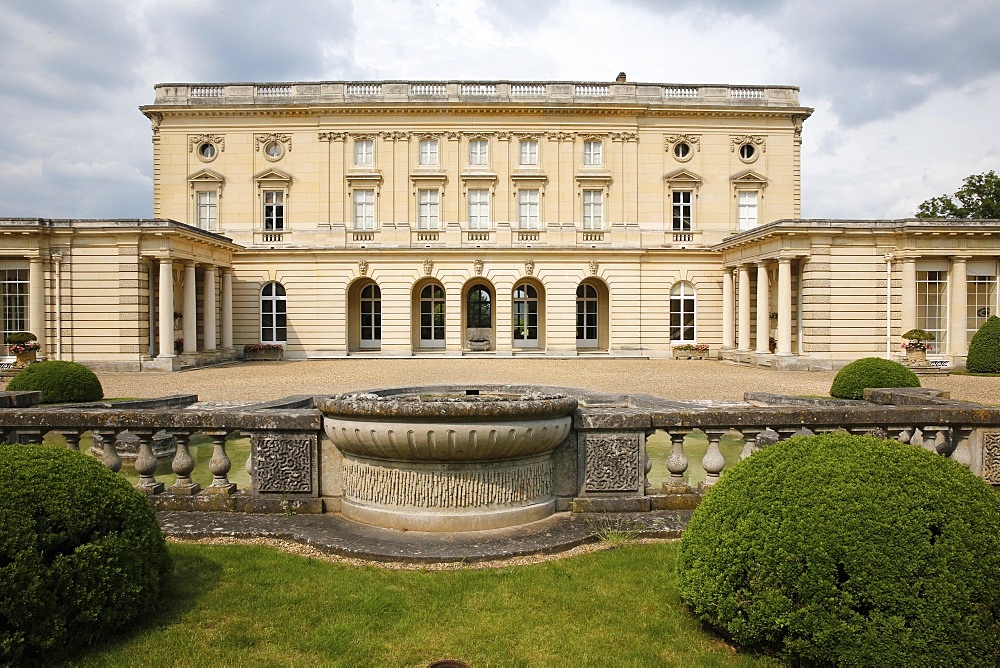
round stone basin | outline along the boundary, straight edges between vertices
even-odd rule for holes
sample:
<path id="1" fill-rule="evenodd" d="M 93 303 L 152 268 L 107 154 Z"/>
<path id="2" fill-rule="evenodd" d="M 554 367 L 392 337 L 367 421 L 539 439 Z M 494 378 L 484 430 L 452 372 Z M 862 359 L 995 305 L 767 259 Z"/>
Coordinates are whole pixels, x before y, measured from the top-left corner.
<path id="1" fill-rule="evenodd" d="M 317 407 L 323 412 L 325 432 L 344 457 L 344 497 L 341 510 L 346 517 L 374 525 L 407 530 L 462 531 L 506 527 L 540 519 L 554 512 L 551 453 L 569 436 L 577 401 L 565 395 L 514 391 L 504 386 L 474 387 L 419 388 L 341 395 L 317 400 Z"/>

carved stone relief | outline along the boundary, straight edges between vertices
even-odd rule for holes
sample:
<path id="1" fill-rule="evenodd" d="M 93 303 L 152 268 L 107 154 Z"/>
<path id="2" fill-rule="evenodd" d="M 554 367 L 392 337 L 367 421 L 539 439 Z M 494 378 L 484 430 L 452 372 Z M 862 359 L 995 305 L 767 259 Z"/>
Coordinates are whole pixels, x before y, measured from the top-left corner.
<path id="1" fill-rule="evenodd" d="M 262 493 L 313 493 L 313 455 L 316 450 L 317 438 L 315 434 L 301 434 L 267 432 L 253 435 L 253 445 L 255 456 L 255 470 L 257 490 Z"/>
<path id="2" fill-rule="evenodd" d="M 982 434 L 982 477 L 987 483 L 994 484 L 1000 484 L 1000 432 L 986 432 Z"/>
<path id="3" fill-rule="evenodd" d="M 636 434 L 611 434 L 591 435 L 586 436 L 585 457 L 585 468 L 584 491 L 589 492 L 622 492 L 637 491 L 640 487 L 642 473 L 639 466 L 639 440 Z"/>

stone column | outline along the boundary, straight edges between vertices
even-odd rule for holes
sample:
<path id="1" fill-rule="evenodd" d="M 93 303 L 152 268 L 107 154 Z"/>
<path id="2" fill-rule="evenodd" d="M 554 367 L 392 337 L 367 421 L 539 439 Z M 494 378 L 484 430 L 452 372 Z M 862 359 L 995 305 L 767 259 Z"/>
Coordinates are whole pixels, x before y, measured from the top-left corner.
<path id="1" fill-rule="evenodd" d="M 216 302 L 217 268 L 213 265 L 204 270 L 203 298 L 204 318 L 203 332 L 204 334 L 203 349 L 207 351 L 213 351 L 217 349 L 216 342 L 217 323 Z"/>
<path id="2" fill-rule="evenodd" d="M 776 354 L 781 355 L 791 355 L 791 326 L 792 304 L 791 271 L 791 258 L 780 258 L 778 268 L 778 302 L 777 309 L 778 313 L 777 328 L 777 341 Z"/>
<path id="3" fill-rule="evenodd" d="M 233 325 L 232 316 L 233 312 L 232 277 L 232 269 L 223 267 L 221 277 L 221 346 L 223 350 L 229 350 L 233 348 Z"/>
<path id="4" fill-rule="evenodd" d="M 769 295 L 769 282 L 767 268 L 765 262 L 758 262 L 757 267 L 757 292 L 756 315 L 756 353 L 770 353 L 769 338 L 769 316 L 770 312 Z"/>
<path id="5" fill-rule="evenodd" d="M 186 262 L 184 267 L 183 320 L 183 350 L 185 354 L 197 352 L 197 311 L 196 268 L 194 262 Z"/>
<path id="6" fill-rule="evenodd" d="M 173 283 L 173 263 L 169 258 L 159 259 L 158 300 L 159 315 L 158 324 L 159 357 L 174 357 L 173 340 L 173 320 L 174 306 Z"/>
<path id="7" fill-rule="evenodd" d="M 45 351 L 46 325 L 45 320 L 44 265 L 41 257 L 29 257 L 29 331 L 35 335 L 40 346 L 39 355 L 44 357 Z"/>
<path id="8" fill-rule="evenodd" d="M 750 284 L 749 269 L 745 264 L 738 267 L 738 340 L 737 349 L 743 351 L 749 351 L 751 346 L 750 327 L 750 313 L 751 309 L 750 294 Z"/>
<path id="9" fill-rule="evenodd" d="M 727 350 L 735 347 L 734 292 L 734 281 L 731 269 L 724 268 L 722 291 L 722 349 Z"/>
<path id="10" fill-rule="evenodd" d="M 900 335 L 916 327 L 916 257 L 906 257 L 902 259 L 901 274 L 901 296 Z"/>
<path id="11" fill-rule="evenodd" d="M 950 313 L 948 329 L 948 351 L 954 355 L 967 355 L 967 272 L 966 257 L 962 256 L 952 257 L 950 276 Z"/>

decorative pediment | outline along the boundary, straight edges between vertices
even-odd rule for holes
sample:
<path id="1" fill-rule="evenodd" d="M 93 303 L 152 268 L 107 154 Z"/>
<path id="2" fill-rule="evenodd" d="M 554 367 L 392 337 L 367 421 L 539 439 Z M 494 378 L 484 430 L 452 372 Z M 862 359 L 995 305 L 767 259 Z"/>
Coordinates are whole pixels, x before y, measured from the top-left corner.
<path id="1" fill-rule="evenodd" d="M 664 179 L 673 189 L 690 188 L 697 188 L 702 185 L 703 179 L 695 173 L 686 169 L 679 169 L 665 175 Z"/>
<path id="2" fill-rule="evenodd" d="M 425 187 L 429 184 L 435 184 L 443 186 L 447 181 L 447 173 L 437 168 L 429 169 L 418 169 L 411 172 L 410 177 L 414 185 L 424 185 Z"/>
<path id="3" fill-rule="evenodd" d="M 259 187 L 289 187 L 292 181 L 292 177 L 288 174 L 276 169 L 268 169 L 254 176 L 255 181 Z"/>
<path id="4" fill-rule="evenodd" d="M 497 174 L 488 170 L 474 170 L 470 169 L 460 173 L 460 178 L 466 187 L 479 185 L 492 187 L 498 180 Z"/>
<path id="5" fill-rule="evenodd" d="M 685 143 L 691 146 L 696 151 L 701 151 L 701 146 L 700 141 L 701 135 L 677 133 L 679 134 L 664 134 L 664 144 L 665 150 L 670 151 L 677 143 Z"/>
<path id="6" fill-rule="evenodd" d="M 766 177 L 752 170 L 746 170 L 731 176 L 731 182 L 734 187 L 759 188 L 765 188 L 769 182 Z"/>
<path id="7" fill-rule="evenodd" d="M 218 186 L 222 186 L 225 182 L 225 178 L 221 175 L 209 169 L 203 169 L 188 177 L 188 180 L 192 187 L 198 184 L 206 184 Z"/>
<path id="8" fill-rule="evenodd" d="M 578 172 L 575 177 L 577 183 L 581 186 L 606 187 L 610 185 L 612 181 L 612 177 L 610 171 L 593 171 L 592 167 L 586 171 Z"/>
<path id="9" fill-rule="evenodd" d="M 516 188 L 529 188 L 533 187 L 540 188 L 547 182 L 548 178 L 545 173 L 535 170 L 516 170 L 511 174 L 511 178 Z"/>

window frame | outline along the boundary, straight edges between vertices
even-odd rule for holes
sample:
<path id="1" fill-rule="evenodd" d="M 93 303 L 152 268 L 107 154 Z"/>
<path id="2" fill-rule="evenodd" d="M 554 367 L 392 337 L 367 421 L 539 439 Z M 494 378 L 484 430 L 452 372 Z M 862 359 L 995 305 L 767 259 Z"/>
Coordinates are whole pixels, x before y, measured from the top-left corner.
<path id="1" fill-rule="evenodd" d="M 540 207 L 541 193 L 540 189 L 526 188 L 518 190 L 518 223 L 519 229 L 526 229 L 535 230 L 540 229 Z"/>
<path id="2" fill-rule="evenodd" d="M 263 285 L 260 292 L 259 304 L 260 314 L 260 343 L 287 345 L 287 291 L 283 284 L 277 281 L 272 281 Z M 265 324 L 268 316 L 272 319 L 270 324 Z M 284 334 L 279 338 L 279 332 Z M 270 308 L 265 307 L 269 304 Z"/>
<path id="3" fill-rule="evenodd" d="M 490 204 L 491 194 L 489 189 L 473 188 L 467 189 L 468 225 L 469 229 L 476 229 L 480 230 L 491 229 L 492 225 L 490 210 Z"/>
<path id="4" fill-rule="evenodd" d="M 2 331 L 5 345 L 8 334 L 29 331 L 30 323 L 30 276 L 28 267 L 13 267 L 7 266 L 0 269 L 0 295 L 2 299 Z"/>
<path id="5" fill-rule="evenodd" d="M 576 347 L 583 349 L 598 349 L 600 345 L 601 314 L 600 293 L 596 287 L 590 283 L 585 282 L 578 285 L 576 292 Z"/>
<path id="6" fill-rule="evenodd" d="M 693 208 L 694 194 L 692 190 L 677 189 L 671 191 L 671 207 L 672 211 L 671 220 L 671 229 L 675 232 L 688 232 L 692 230 L 693 226 Z"/>
<path id="7" fill-rule="evenodd" d="M 195 219 L 198 228 L 207 231 L 217 231 L 219 228 L 219 193 L 218 189 L 199 189 L 195 191 Z M 201 200 L 202 196 L 212 196 L 213 200 L 211 203 L 203 203 Z M 202 213 L 206 211 L 210 213 L 207 216 Z"/>
<path id="8" fill-rule="evenodd" d="M 602 230 L 604 226 L 603 206 L 604 202 L 604 191 L 601 189 L 583 189 L 581 198 L 582 202 L 582 223 L 583 229 L 590 230 Z"/>
<path id="9" fill-rule="evenodd" d="M 359 349 L 368 350 L 381 348 L 382 313 L 381 308 L 381 290 L 377 283 L 373 281 L 364 285 L 358 293 L 358 316 L 359 336 L 358 343 Z M 368 315 L 370 320 L 367 325 L 364 318 Z"/>
<path id="10" fill-rule="evenodd" d="M 950 308 L 949 293 L 949 272 L 944 270 L 917 270 L 915 284 L 916 292 L 916 311 L 915 318 L 916 326 L 934 334 L 936 339 L 927 342 L 927 352 L 935 352 L 946 349 L 948 326 L 948 313 Z"/>
<path id="11" fill-rule="evenodd" d="M 671 345 L 678 344 L 690 344 L 696 342 L 697 330 L 697 292 L 693 284 L 687 281 L 679 281 L 672 286 L 670 291 L 669 326 L 670 341 Z"/>
<path id="12" fill-rule="evenodd" d="M 519 165 L 535 167 L 539 165 L 539 141 L 536 139 L 526 138 L 519 141 Z"/>
<path id="13" fill-rule="evenodd" d="M 375 156 L 374 153 L 374 140 L 366 138 L 359 138 L 354 140 L 354 165 L 358 167 L 374 167 Z"/>
<path id="14" fill-rule="evenodd" d="M 420 139 L 418 145 L 418 165 L 424 167 L 435 166 L 439 166 L 439 140 L 432 138 Z"/>
<path id="15" fill-rule="evenodd" d="M 470 286 L 466 296 L 466 329 L 493 329 L 493 292 L 488 285 L 482 282 L 477 282 Z"/>
<path id="16" fill-rule="evenodd" d="M 468 164 L 471 166 L 481 167 L 489 165 L 489 141 L 485 139 L 472 139 L 469 141 Z"/>
<path id="17" fill-rule="evenodd" d="M 354 230 L 361 230 L 370 231 L 376 229 L 375 218 L 375 190 L 367 188 L 359 188 L 352 191 L 353 212 L 354 212 L 353 218 Z M 363 199 L 370 197 L 370 201 L 363 201 Z"/>
<path id="18" fill-rule="evenodd" d="M 530 283 L 522 282 L 516 284 L 512 292 L 512 305 L 511 320 L 513 348 L 537 348 L 539 344 L 539 307 L 540 303 L 538 289 Z"/>
<path id="19" fill-rule="evenodd" d="M 436 230 L 440 229 L 440 188 L 421 188 L 417 190 L 417 228 L 421 230 Z"/>
<path id="20" fill-rule="evenodd" d="M 419 348 L 444 348 L 446 341 L 447 316 L 446 303 L 446 294 L 443 287 L 435 281 L 421 287 L 418 296 L 418 311 L 417 315 L 418 339 Z M 431 335 L 425 338 L 425 333 Z"/>
<path id="21" fill-rule="evenodd" d="M 759 191 L 755 190 L 737 190 L 737 214 L 738 230 L 743 231 L 754 229 L 759 225 Z M 751 198 L 753 199 L 752 203 L 748 202 L 744 202 L 744 198 Z M 744 214 L 750 211 L 754 212 L 752 218 L 748 215 Z"/>
<path id="22" fill-rule="evenodd" d="M 587 167 L 598 167 L 603 166 L 603 141 L 597 140 L 587 140 L 583 142 L 583 164 Z"/>
<path id="23" fill-rule="evenodd" d="M 286 211 L 287 189 L 271 189 L 263 188 L 261 197 L 262 205 L 262 210 L 263 230 L 266 232 L 282 232 L 287 229 L 286 218 Z M 275 201 L 270 203 L 268 199 L 273 194 Z"/>

